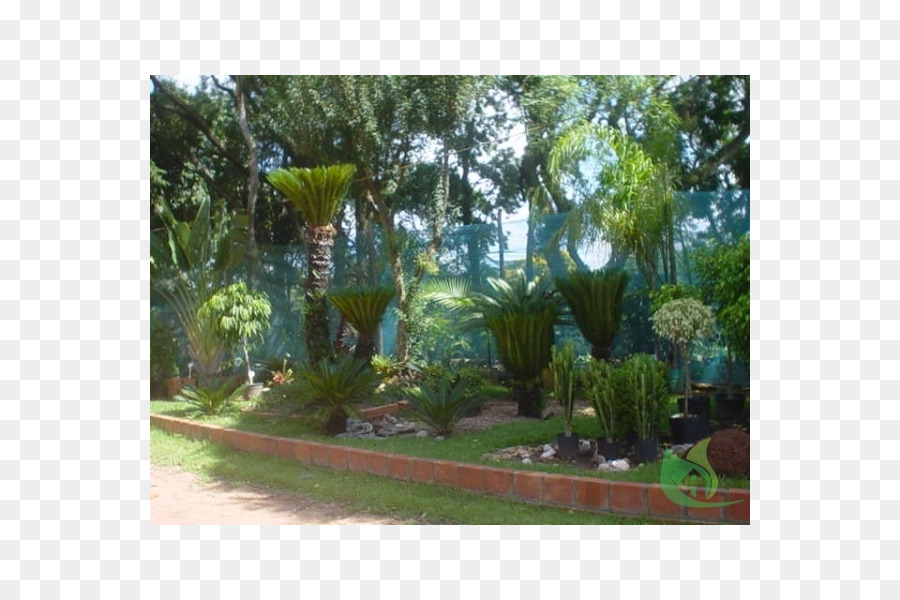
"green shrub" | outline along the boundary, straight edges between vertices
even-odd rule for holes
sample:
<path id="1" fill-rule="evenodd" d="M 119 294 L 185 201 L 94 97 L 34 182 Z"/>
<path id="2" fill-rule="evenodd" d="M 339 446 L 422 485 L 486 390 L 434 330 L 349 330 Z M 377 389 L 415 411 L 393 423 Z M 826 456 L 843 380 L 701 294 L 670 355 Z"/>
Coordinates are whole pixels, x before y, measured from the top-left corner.
<path id="1" fill-rule="evenodd" d="M 600 426 L 601 434 L 608 442 L 612 441 L 616 433 L 616 429 L 620 424 L 621 389 L 619 372 L 610 364 L 604 360 L 593 360 L 584 368 L 583 377 L 585 391 Z"/>
<path id="2" fill-rule="evenodd" d="M 164 392 L 163 384 L 167 379 L 178 376 L 178 368 L 177 364 L 179 352 L 179 347 L 175 336 L 174 329 L 170 322 L 161 315 L 159 310 L 151 308 L 150 319 L 150 341 L 151 345 L 150 362 L 150 377 L 152 396 L 162 396 Z"/>
<path id="3" fill-rule="evenodd" d="M 574 344 L 569 343 L 561 348 L 551 347 L 551 358 L 550 369 L 553 376 L 553 384 L 554 394 L 558 403 L 562 407 L 564 415 L 564 432 L 566 436 L 572 436 L 571 425 L 573 415 L 576 384 L 576 355 Z"/>
<path id="4" fill-rule="evenodd" d="M 661 412 L 668 403 L 667 381 L 665 365 L 648 354 L 635 354 L 620 367 L 622 392 L 626 394 L 629 401 L 631 421 L 635 431 L 640 439 L 648 439 L 658 432 L 654 431 L 659 420 Z"/>
<path id="5" fill-rule="evenodd" d="M 466 384 L 460 377 L 453 382 L 443 379 L 439 380 L 434 383 L 425 383 L 420 386 L 407 389 L 405 395 L 411 410 L 425 423 L 434 429 L 437 434 L 446 436 L 450 435 L 455 424 L 462 418 L 471 411 L 478 399 L 467 393 Z"/>
<path id="6" fill-rule="evenodd" d="M 380 380 L 380 376 L 373 370 L 367 360 L 358 359 L 344 354 L 335 361 L 325 360 L 306 364 L 295 373 L 296 381 L 284 391 L 293 395 L 298 402 L 301 410 L 309 414 L 324 430 L 328 434 L 340 433 L 346 429 L 346 418 L 353 415 L 352 403 L 360 401 L 372 393 Z"/>
<path id="7" fill-rule="evenodd" d="M 213 415 L 220 415 L 235 409 L 234 403 L 243 396 L 244 392 L 250 385 L 241 385 L 235 389 L 231 380 L 224 380 L 215 385 L 198 387 L 187 386 L 174 396 L 175 401 L 188 403 L 191 407 L 190 411 L 195 414 Z"/>

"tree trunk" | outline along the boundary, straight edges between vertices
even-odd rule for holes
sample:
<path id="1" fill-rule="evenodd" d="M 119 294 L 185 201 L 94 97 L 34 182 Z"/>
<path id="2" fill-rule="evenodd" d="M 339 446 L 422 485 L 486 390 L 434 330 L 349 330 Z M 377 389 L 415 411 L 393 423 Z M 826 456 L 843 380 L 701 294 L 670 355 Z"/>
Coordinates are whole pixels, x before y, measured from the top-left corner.
<path id="1" fill-rule="evenodd" d="M 521 382 L 517 381 L 513 382 L 512 395 L 517 404 L 517 412 L 518 416 L 541 419 L 542 418 L 543 406 L 543 391 L 540 382 Z"/>
<path id="2" fill-rule="evenodd" d="M 311 361 L 315 362 L 332 357 L 327 302 L 325 295 L 330 285 L 330 272 L 334 230 L 330 224 L 322 227 L 307 227 L 308 265 L 306 288 L 306 314 L 305 319 L 307 352 Z"/>
<path id="3" fill-rule="evenodd" d="M 248 151 L 247 165 L 248 169 L 246 212 L 248 219 L 247 255 L 249 263 L 248 268 L 248 289 L 255 290 L 260 264 L 255 232 L 255 216 L 260 184 L 259 179 L 259 164 L 256 143 L 248 124 L 246 106 L 246 90 L 244 84 L 244 76 L 235 76 L 235 100 L 238 124 Z"/>

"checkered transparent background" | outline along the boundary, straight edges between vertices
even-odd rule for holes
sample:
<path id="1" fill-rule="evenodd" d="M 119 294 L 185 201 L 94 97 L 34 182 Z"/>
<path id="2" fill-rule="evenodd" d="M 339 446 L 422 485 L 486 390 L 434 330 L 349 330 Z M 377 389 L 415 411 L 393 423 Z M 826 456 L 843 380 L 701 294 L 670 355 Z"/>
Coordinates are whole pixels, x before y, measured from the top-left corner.
<path id="1" fill-rule="evenodd" d="M 251 597 L 275 595 L 413 597 L 478 595 L 528 598 L 602 592 L 657 597 L 818 597 L 828 590 L 844 597 L 900 597 L 898 578 L 898 401 L 898 233 L 900 66 L 897 37 L 899 8 L 889 3 L 785 3 L 503 2 L 422 3 L 349 1 L 258 6 L 249 2 L 202 3 L 24 2 L 0 3 L 0 374 L 5 392 L 0 441 L 0 597 Z M 753 424 L 753 525 L 742 527 L 384 527 L 154 526 L 149 523 L 148 409 L 149 337 L 149 74 L 254 73 L 744 73 L 752 76 Z"/>

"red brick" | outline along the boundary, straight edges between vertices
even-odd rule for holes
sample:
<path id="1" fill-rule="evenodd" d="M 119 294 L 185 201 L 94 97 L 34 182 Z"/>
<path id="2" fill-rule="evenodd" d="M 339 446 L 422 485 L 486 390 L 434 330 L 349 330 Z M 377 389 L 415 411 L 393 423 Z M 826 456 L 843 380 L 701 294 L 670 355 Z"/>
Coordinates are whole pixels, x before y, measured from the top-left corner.
<path id="1" fill-rule="evenodd" d="M 359 472 L 366 472 L 366 459 L 368 452 L 361 449 L 348 448 L 347 451 L 348 467 L 350 471 Z"/>
<path id="2" fill-rule="evenodd" d="M 295 448 L 296 440 L 285 438 L 278 438 L 276 443 L 277 447 L 277 456 L 286 459 L 295 459 Z"/>
<path id="3" fill-rule="evenodd" d="M 329 448 L 326 444 L 313 443 L 311 444 L 310 455 L 311 461 L 313 465 L 326 467 L 329 466 Z"/>
<path id="4" fill-rule="evenodd" d="M 724 518 L 724 507 L 719 506 L 710 508 L 702 507 L 687 507 L 686 513 L 689 518 L 716 521 L 722 521 Z M 700 501 L 712 503 L 720 503 L 725 501 L 723 493 L 719 490 L 711 497 L 707 499 L 705 489 L 700 486 L 697 487 L 696 499 Z M 687 497 L 695 498 L 690 493 L 690 488 L 685 486 L 681 488 Z"/>
<path id="5" fill-rule="evenodd" d="M 521 497 L 531 499 L 541 499 L 541 494 L 542 474 L 538 473 L 522 472 L 516 472 L 514 479 L 515 494 Z"/>
<path id="6" fill-rule="evenodd" d="M 298 440 L 294 447 L 294 458 L 302 463 L 311 464 L 311 457 L 312 443 L 304 441 Z"/>
<path id="7" fill-rule="evenodd" d="M 367 471 L 372 474 L 377 475 L 388 475 L 389 455 L 381 452 L 369 452 L 367 455 Z"/>
<path id="8" fill-rule="evenodd" d="M 224 434 L 223 429 L 218 427 L 213 427 L 215 428 L 210 428 L 209 433 L 209 440 L 216 443 L 222 443 L 224 440 Z"/>
<path id="9" fill-rule="evenodd" d="M 577 503 L 587 507 L 604 510 L 609 507 L 608 493 L 609 487 L 609 483 L 604 480 L 584 478 L 576 478 L 576 499 Z"/>
<path id="10" fill-rule="evenodd" d="M 410 460 L 410 466 L 409 473 L 411 481 L 432 483 L 434 479 L 433 461 L 425 459 L 416 459 L 414 458 Z"/>
<path id="11" fill-rule="evenodd" d="M 389 475 L 393 478 L 407 481 L 409 468 L 410 459 L 408 456 L 390 455 L 389 462 Z"/>
<path id="12" fill-rule="evenodd" d="M 490 493 L 508 495 L 512 493 L 513 485 L 514 471 L 505 469 L 485 468 L 485 490 Z"/>
<path id="13" fill-rule="evenodd" d="M 638 514 L 645 512 L 645 503 L 644 499 L 646 486 L 642 484 L 627 482 L 621 482 L 609 481 L 609 493 L 610 509 L 617 512 L 624 512 Z"/>
<path id="14" fill-rule="evenodd" d="M 434 461 L 433 465 L 435 483 L 442 485 L 448 485 L 456 487 L 458 484 L 457 464 L 446 461 Z"/>
<path id="15" fill-rule="evenodd" d="M 459 465 L 458 471 L 459 486 L 464 489 L 480 492 L 485 491 L 485 476 L 484 467 L 471 465 Z"/>
<path id="16" fill-rule="evenodd" d="M 348 464 L 347 449 L 342 447 L 330 446 L 329 449 L 329 466 L 336 469 L 345 470 L 348 468 Z"/>
<path id="17" fill-rule="evenodd" d="M 661 487 L 657 485 L 652 485 L 647 488 L 647 505 L 650 516 L 667 517 L 674 517 L 676 518 L 684 516 L 684 507 L 674 502 L 666 497 Z"/>
<path id="18" fill-rule="evenodd" d="M 278 455 L 278 439 L 274 436 L 261 436 L 261 451 L 270 456 L 277 457 Z"/>
<path id="19" fill-rule="evenodd" d="M 725 519 L 729 521 L 744 523 L 750 523 L 750 490 L 746 489 L 732 489 L 725 492 L 726 501 L 742 500 L 743 501 L 725 507 Z"/>
<path id="20" fill-rule="evenodd" d="M 547 502 L 566 504 L 571 504 L 573 495 L 573 488 L 574 486 L 572 477 L 553 475 L 543 475 L 543 488 L 542 499 Z"/>

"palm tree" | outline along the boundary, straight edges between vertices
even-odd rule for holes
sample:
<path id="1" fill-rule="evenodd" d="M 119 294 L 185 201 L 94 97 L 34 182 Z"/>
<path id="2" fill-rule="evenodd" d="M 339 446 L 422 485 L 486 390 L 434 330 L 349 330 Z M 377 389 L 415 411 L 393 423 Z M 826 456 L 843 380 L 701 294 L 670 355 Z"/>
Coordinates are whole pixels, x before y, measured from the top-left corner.
<path id="1" fill-rule="evenodd" d="M 581 333 L 592 346 L 591 353 L 595 359 L 609 360 L 611 356 L 611 346 L 620 326 L 624 295 L 630 277 L 622 270 L 610 268 L 591 272 L 574 272 L 565 277 L 555 278 L 555 286 L 565 300 Z"/>
<path id="2" fill-rule="evenodd" d="M 469 293 L 468 286 L 459 281 L 448 280 L 441 286 L 433 286 L 426 295 L 446 308 L 458 310 L 468 314 L 467 327 L 482 327 L 490 331 L 496 342 L 500 362 L 513 378 L 513 396 L 518 405 L 518 415 L 528 417 L 541 418 L 544 401 L 540 377 L 550 361 L 554 335 L 554 326 L 559 322 L 562 311 L 562 303 L 556 292 L 544 281 L 539 279 L 528 281 L 522 271 L 509 280 L 488 278 L 489 291 Z"/>
<path id="3" fill-rule="evenodd" d="M 268 181 L 291 201 L 306 223 L 307 265 L 305 326 L 306 330 L 306 343 L 309 357 L 313 362 L 332 357 L 331 351 L 327 306 L 325 294 L 330 284 L 332 261 L 331 254 L 335 233 L 332 223 L 340 209 L 356 170 L 354 165 L 337 165 L 328 167 L 279 169 L 268 174 Z"/>
<path id="4" fill-rule="evenodd" d="M 356 330 L 358 337 L 354 357 L 370 361 L 375 349 L 374 339 L 382 318 L 394 294 L 393 288 L 389 286 L 373 286 L 371 287 L 351 287 L 328 294 L 328 298 L 350 325 Z"/>

